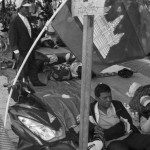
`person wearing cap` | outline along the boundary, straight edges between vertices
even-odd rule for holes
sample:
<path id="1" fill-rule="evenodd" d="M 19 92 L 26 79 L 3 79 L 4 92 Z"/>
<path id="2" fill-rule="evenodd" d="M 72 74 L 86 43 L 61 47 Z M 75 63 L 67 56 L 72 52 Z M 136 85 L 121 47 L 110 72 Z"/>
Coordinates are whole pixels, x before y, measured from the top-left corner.
<path id="1" fill-rule="evenodd" d="M 29 7 L 32 5 L 27 2 L 28 1 L 22 0 L 16 0 L 15 2 L 18 13 L 15 18 L 11 21 L 9 31 L 9 35 L 10 47 L 13 52 L 13 59 L 15 59 L 17 63 L 15 64 L 17 64 L 16 68 L 18 69 L 21 65 L 24 59 L 33 43 L 34 36 L 33 34 L 33 30 L 30 22 L 27 17 L 28 17 L 29 13 Z M 20 72 L 19 80 L 22 80 L 23 78 L 26 80 L 30 79 L 31 83 L 35 86 L 44 86 L 45 84 L 41 82 L 40 81 L 38 78 L 38 73 L 36 68 L 37 66 L 34 56 L 34 50 L 30 55 L 26 63 L 23 68 L 21 74 Z"/>
<path id="2" fill-rule="evenodd" d="M 129 104 L 131 109 L 132 109 L 138 112 L 139 113 L 140 127 L 140 128 L 143 133 L 148 133 L 149 135 L 150 131 L 150 84 L 146 85 L 140 87 L 136 90 L 134 95 Z"/>
<path id="3" fill-rule="evenodd" d="M 143 133 L 147 133 L 150 134 L 150 95 L 145 95 L 144 97 L 143 95 L 140 99 L 140 102 L 141 104 L 144 108 L 144 110 L 140 117 L 140 126 L 141 130 Z"/>
<path id="4" fill-rule="evenodd" d="M 150 84 L 146 84 L 148 85 L 141 86 L 135 91 L 134 95 L 130 101 L 129 106 L 130 104 L 130 108 L 138 112 L 139 116 L 140 124 L 140 128 L 142 132 L 146 133 L 150 133 L 150 118 L 149 120 L 150 112 Z"/>
<path id="5" fill-rule="evenodd" d="M 140 83 L 134 82 L 130 85 L 129 90 L 126 94 L 127 96 L 132 98 L 134 95 L 137 89 L 142 86 Z"/>
<path id="6" fill-rule="evenodd" d="M 141 134 L 137 128 L 134 125 L 131 117 L 121 102 L 116 100 L 112 100 L 111 88 L 107 85 L 103 83 L 100 83 L 96 86 L 95 91 L 95 96 L 96 100 L 90 104 L 90 114 L 89 119 L 91 124 L 99 125 L 101 127 L 104 134 L 105 142 L 107 146 L 107 150 L 132 150 L 130 149 L 139 150 L 149 150 L 150 148 L 150 135 L 146 134 Z"/>

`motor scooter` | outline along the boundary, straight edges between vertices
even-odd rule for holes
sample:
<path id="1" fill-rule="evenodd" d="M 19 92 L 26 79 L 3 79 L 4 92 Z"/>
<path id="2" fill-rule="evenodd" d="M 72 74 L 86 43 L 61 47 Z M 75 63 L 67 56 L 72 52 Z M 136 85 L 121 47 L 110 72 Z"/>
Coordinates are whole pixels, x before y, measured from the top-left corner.
<path id="1" fill-rule="evenodd" d="M 67 137 L 68 133 L 66 134 L 65 128 L 60 118 L 58 118 L 51 108 L 47 109 L 45 105 L 41 100 L 40 98 L 33 94 L 36 92 L 29 86 L 29 84 L 22 82 L 17 82 L 15 86 L 9 88 L 7 89 L 13 88 L 12 98 L 17 103 L 14 105 L 9 107 L 9 111 L 8 111 L 10 118 L 12 124 L 11 127 L 15 134 L 19 137 L 18 148 L 20 150 L 75 150 L 75 148 L 69 143 L 71 143 L 71 139 Z"/>

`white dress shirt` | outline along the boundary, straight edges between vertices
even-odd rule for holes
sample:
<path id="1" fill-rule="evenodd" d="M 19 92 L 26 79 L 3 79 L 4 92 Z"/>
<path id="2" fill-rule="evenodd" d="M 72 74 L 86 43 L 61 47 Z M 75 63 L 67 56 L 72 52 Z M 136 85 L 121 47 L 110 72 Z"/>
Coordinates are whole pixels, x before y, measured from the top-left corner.
<path id="1" fill-rule="evenodd" d="M 19 13 L 18 14 L 20 18 L 21 18 L 28 30 L 28 32 L 31 38 L 31 27 L 29 23 L 27 18 Z"/>

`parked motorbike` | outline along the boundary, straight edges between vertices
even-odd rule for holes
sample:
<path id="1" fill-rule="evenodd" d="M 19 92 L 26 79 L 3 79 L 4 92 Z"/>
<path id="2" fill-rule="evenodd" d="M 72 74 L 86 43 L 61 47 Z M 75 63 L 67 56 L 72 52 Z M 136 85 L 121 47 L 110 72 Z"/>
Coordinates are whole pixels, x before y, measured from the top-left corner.
<path id="1" fill-rule="evenodd" d="M 29 85 L 23 82 L 17 82 L 15 86 L 9 88 L 7 89 L 13 88 L 12 98 L 17 103 L 14 105 L 9 107 L 9 111 L 10 119 L 12 124 L 11 127 L 15 134 L 19 136 L 18 149 L 21 150 L 75 150 L 75 149 L 72 145 L 71 147 L 70 141 L 71 139 L 67 137 L 68 133 L 66 135 L 66 133 L 64 125 L 61 120 L 55 114 L 51 108 L 47 109 L 46 108 L 45 104 L 34 94 L 35 92 Z"/>

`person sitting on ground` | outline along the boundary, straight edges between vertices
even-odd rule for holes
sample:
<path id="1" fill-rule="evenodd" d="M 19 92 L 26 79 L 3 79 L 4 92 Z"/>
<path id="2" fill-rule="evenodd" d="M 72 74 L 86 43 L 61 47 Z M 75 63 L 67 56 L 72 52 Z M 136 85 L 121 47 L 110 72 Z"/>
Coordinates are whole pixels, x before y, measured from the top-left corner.
<path id="1" fill-rule="evenodd" d="M 90 123 L 92 123 L 101 127 L 104 133 L 104 137 L 106 142 L 110 142 L 107 147 L 107 150 L 132 150 L 130 149 L 139 150 L 149 150 L 150 148 L 150 135 L 146 134 L 141 134 L 137 128 L 133 125 L 132 119 L 131 117 L 121 102 L 116 100 L 112 100 L 111 88 L 107 85 L 102 83 L 100 83 L 96 86 L 95 91 L 95 95 L 96 101 L 90 104 Z"/>
<path id="2" fill-rule="evenodd" d="M 150 84 L 142 86 L 141 86 L 136 90 L 134 95 L 129 104 L 131 108 L 131 109 L 135 110 L 139 113 L 140 127 L 141 131 L 145 133 L 150 133 Z"/>
<path id="3" fill-rule="evenodd" d="M 104 143 L 104 134 L 101 128 L 102 127 L 100 127 L 97 125 L 89 124 L 88 137 L 88 146 L 87 146 L 88 148 L 86 149 L 91 150 L 105 150 Z M 72 126 L 71 127 L 69 130 L 70 131 L 66 133 L 68 137 L 70 137 L 72 140 L 74 145 L 78 150 L 79 143 L 79 139 L 80 123 L 80 113 L 76 118 L 76 124 L 75 124 Z M 92 96 L 91 98 L 93 99 Z"/>
<path id="4" fill-rule="evenodd" d="M 148 95 L 144 95 L 146 96 L 142 96 L 140 99 L 140 101 L 141 105 L 145 108 L 144 109 L 140 118 L 140 127 L 142 131 L 142 132 L 150 134 L 150 96 Z"/>

